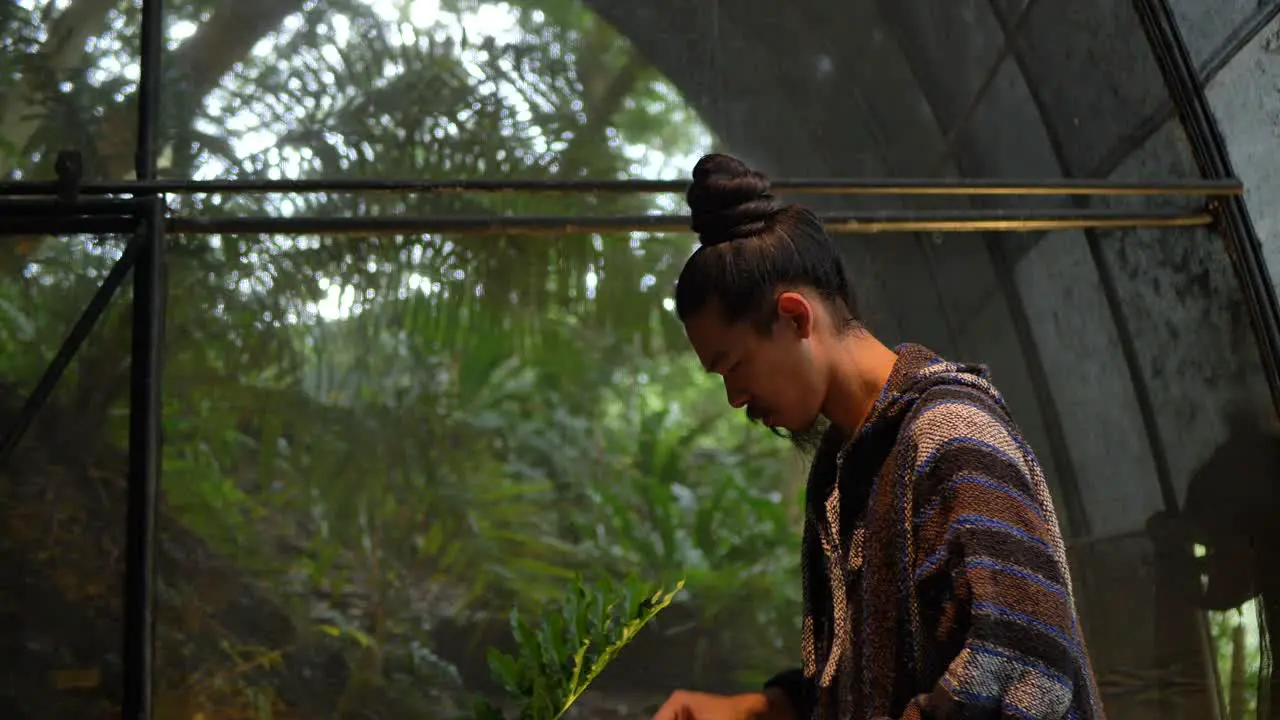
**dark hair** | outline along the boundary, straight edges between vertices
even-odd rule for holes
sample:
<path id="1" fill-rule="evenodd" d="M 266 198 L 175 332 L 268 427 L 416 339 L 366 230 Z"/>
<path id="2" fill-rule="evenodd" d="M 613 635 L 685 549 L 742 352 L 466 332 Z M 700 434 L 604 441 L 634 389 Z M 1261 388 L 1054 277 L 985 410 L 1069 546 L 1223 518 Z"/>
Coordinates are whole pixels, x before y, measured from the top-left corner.
<path id="1" fill-rule="evenodd" d="M 712 153 L 701 158 L 693 170 L 693 181 L 685 196 L 691 212 L 692 226 L 702 244 L 685 263 L 676 283 L 675 298 L 676 313 L 683 322 L 704 309 L 711 301 L 716 301 L 727 322 L 748 321 L 766 333 L 776 319 L 776 295 L 783 289 L 811 289 L 827 302 L 847 328 L 858 325 L 856 305 L 846 268 L 836 246 L 813 211 L 798 205 L 782 205 L 771 195 L 769 179 L 734 157 Z"/>

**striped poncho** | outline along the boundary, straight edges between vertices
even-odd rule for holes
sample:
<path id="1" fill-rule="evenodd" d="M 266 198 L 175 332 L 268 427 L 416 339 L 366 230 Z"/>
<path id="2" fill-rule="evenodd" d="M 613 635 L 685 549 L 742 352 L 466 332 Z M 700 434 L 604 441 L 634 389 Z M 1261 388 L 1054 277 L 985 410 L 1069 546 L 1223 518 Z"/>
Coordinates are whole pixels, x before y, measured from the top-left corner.
<path id="1" fill-rule="evenodd" d="M 800 720 L 842 720 L 999 718 L 1091 720 L 1104 717 L 1078 622 L 1059 524 L 1040 467 L 1009 417 L 1001 396 L 988 380 L 985 368 L 946 362 L 921 346 L 904 345 L 884 390 L 857 435 L 846 445 L 832 433 L 816 455 L 808 483 L 802 565 L 804 586 L 803 669 L 781 674 L 769 683 L 788 694 Z"/>

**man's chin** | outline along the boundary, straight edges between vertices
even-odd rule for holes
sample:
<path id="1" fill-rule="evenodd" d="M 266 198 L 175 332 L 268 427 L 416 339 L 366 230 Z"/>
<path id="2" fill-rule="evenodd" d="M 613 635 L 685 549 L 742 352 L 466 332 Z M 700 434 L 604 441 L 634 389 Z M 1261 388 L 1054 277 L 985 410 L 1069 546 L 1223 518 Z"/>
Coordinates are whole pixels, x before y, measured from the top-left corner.
<path id="1" fill-rule="evenodd" d="M 807 424 L 796 427 L 784 426 L 770 426 L 770 430 L 775 434 L 788 440 L 798 449 L 808 454 L 815 452 L 821 444 L 830 424 L 820 414 Z"/>

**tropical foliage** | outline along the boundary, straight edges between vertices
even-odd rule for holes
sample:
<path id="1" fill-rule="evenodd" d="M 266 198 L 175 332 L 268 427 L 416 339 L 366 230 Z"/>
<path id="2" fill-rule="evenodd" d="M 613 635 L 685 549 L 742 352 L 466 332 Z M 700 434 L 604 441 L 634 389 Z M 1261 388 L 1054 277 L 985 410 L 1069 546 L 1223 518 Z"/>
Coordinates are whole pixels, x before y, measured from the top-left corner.
<path id="1" fill-rule="evenodd" d="M 686 677 L 643 681 L 619 659 L 639 702 L 650 702 L 672 683 L 750 681 L 785 661 L 797 632 L 795 470 L 779 441 L 739 422 L 687 352 L 666 298 L 689 239 L 632 235 L 539 238 L 466 235 L 340 237 L 174 236 L 169 250 L 162 522 L 166 530 L 159 659 L 161 713 L 173 717 L 450 716 L 469 713 L 471 692 L 487 692 L 486 646 L 503 644 L 509 608 L 529 613 L 564 595 L 576 575 L 600 581 L 631 575 L 666 585 L 688 578 L 674 605 L 634 640 L 635 664 L 666 663 Z M 617 33 L 576 2 L 341 2 L 167 2 L 162 174 L 202 178 L 605 178 L 682 174 L 710 137 L 674 91 Z M 0 16 L 0 176 L 46 178 L 57 149 L 79 147 L 93 179 L 127 179 L 132 166 L 139 17 L 134 3 L 76 0 L 12 5 Z M 124 238 L 32 237 L 5 248 L 0 304 L 3 381 L 14 398 L 29 388 L 124 244 Z M 211 216 L 255 214 L 331 216 L 640 213 L 673 207 L 674 198 L 553 195 L 314 194 L 169 196 L 174 212 Z M 122 476 L 129 329 L 126 290 L 105 317 L 43 414 L 47 433 L 83 448 L 97 475 Z M 196 585 L 195 557 L 226 559 L 225 578 Z M 290 692 L 285 678 L 307 676 L 316 664 L 299 647 L 325 647 L 307 692 Z M 74 566 L 63 551 L 40 572 L 104 574 L 104 568 Z M 109 677 L 120 668 L 85 654 L 48 663 L 93 666 Z M 114 684 L 103 681 L 93 702 L 114 703 Z M 177 551 L 179 530 L 202 550 Z M 56 417 L 79 416 L 74 438 Z"/>

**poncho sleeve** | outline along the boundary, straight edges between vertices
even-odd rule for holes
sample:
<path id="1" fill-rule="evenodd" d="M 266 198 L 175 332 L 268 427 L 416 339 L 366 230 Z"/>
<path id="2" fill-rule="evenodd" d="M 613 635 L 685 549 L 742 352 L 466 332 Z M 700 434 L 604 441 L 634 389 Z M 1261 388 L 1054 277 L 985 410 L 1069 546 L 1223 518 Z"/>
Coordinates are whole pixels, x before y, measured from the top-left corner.
<path id="1" fill-rule="evenodd" d="M 911 699 L 901 720 L 991 717 L 1025 720 L 1054 720 L 1073 716 L 1080 703 L 1088 704 L 1093 689 L 1078 685 L 1092 682 L 1072 596 L 1060 533 L 1046 485 L 1033 456 L 998 415 L 976 402 L 952 401 L 930 403 L 912 428 L 916 453 L 912 476 L 916 511 L 914 571 L 917 588 L 946 587 L 935 618 L 945 635 L 949 623 L 961 648 L 932 690 Z"/>

